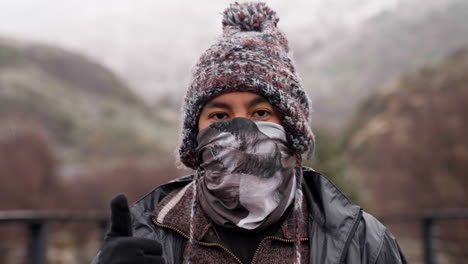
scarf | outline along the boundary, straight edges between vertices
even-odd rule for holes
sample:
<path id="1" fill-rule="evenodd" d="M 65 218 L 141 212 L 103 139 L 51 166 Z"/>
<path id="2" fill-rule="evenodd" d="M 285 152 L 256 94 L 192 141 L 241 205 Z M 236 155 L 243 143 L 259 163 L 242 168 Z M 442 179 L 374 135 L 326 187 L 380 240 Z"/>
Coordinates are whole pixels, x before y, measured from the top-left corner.
<path id="1" fill-rule="evenodd" d="M 216 224 L 228 228 L 239 228 L 245 230 L 261 230 L 278 221 L 288 207 L 293 202 L 296 186 L 296 180 L 294 176 L 295 160 L 288 147 L 284 128 L 280 125 L 269 122 L 255 121 L 245 118 L 236 118 L 215 123 L 200 131 L 197 138 L 198 143 L 197 154 L 201 161 L 198 177 L 199 190 L 197 197 L 203 210 Z"/>

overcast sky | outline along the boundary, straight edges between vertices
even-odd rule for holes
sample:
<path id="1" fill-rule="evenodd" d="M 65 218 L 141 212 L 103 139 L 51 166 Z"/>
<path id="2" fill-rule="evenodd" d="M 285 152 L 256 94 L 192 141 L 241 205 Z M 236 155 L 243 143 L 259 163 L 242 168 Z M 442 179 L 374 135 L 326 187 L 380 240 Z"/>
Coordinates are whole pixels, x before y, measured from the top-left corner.
<path id="1" fill-rule="evenodd" d="M 174 80 L 183 75 L 182 82 L 187 82 L 185 71 L 192 66 L 199 55 L 221 32 L 221 12 L 233 1 L 221 0 L 169 0 L 163 1 L 145 0 L 0 0 L 0 36 L 43 42 L 80 52 L 96 59 L 115 71 L 136 91 L 141 94 L 155 95 L 182 80 Z M 383 10 L 394 8 L 401 0 L 271 0 L 266 2 L 280 17 L 279 27 L 289 37 L 294 36 L 294 32 L 299 28 L 310 28 L 310 33 L 319 35 L 334 27 L 352 27 L 369 17 Z"/>

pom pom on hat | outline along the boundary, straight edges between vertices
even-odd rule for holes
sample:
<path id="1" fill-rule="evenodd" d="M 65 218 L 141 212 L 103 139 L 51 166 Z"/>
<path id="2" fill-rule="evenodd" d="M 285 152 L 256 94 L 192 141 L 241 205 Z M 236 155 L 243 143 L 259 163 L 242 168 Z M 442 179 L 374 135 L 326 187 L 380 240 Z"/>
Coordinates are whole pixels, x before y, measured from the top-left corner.
<path id="1" fill-rule="evenodd" d="M 270 9 L 265 3 L 261 2 L 253 2 L 241 3 L 235 2 L 228 7 L 223 13 L 223 18 L 222 23 L 223 27 L 230 26 L 238 27 L 242 31 L 263 31 L 263 29 L 269 25 L 275 27 L 280 19 L 276 16 L 276 12 Z"/>

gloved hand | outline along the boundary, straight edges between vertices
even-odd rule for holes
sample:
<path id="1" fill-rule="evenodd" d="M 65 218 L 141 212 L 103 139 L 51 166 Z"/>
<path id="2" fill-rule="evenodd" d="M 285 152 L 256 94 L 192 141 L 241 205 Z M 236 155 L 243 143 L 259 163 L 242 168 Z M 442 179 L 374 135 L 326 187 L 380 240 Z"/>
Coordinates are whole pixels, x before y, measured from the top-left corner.
<path id="1" fill-rule="evenodd" d="M 132 237 L 131 219 L 127 199 L 125 195 L 121 194 L 113 198 L 111 202 L 111 228 L 104 241 L 99 258 L 99 264 L 143 264 L 147 263 L 156 264 L 164 264 L 165 262 L 162 256 L 162 247 L 157 241 L 149 239 L 143 238 Z"/>

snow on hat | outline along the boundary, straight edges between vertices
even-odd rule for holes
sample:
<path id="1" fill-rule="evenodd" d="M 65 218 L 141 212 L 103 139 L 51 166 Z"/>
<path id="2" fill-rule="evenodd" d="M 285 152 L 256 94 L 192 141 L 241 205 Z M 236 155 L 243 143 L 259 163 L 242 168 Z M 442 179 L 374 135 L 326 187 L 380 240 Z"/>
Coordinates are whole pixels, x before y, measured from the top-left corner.
<path id="1" fill-rule="evenodd" d="M 289 145 L 292 151 L 299 153 L 312 152 L 314 147 L 314 136 L 309 127 L 310 117 L 310 101 L 297 74 L 289 51 L 288 42 L 283 33 L 278 30 L 277 25 L 279 19 L 274 11 L 261 2 L 247 3 L 236 3 L 228 7 L 223 13 L 223 34 L 210 48 L 203 53 L 194 68 L 191 84 L 185 96 L 182 110 L 183 116 L 181 143 L 179 150 L 179 156 L 182 163 L 190 168 L 197 169 L 200 163 L 196 154 L 198 126 L 198 120 L 204 105 L 212 99 L 222 94 L 242 91 L 251 92 L 261 95 L 271 103 L 281 116 L 281 120 L 286 132 Z"/>

